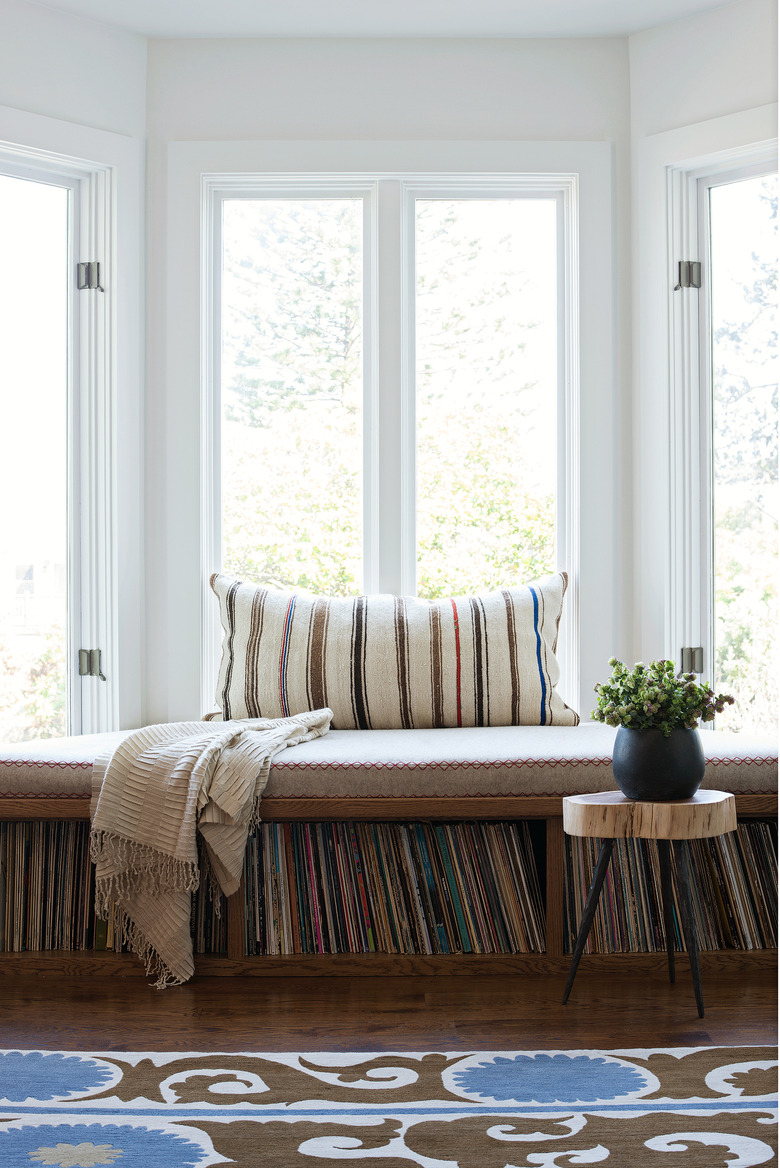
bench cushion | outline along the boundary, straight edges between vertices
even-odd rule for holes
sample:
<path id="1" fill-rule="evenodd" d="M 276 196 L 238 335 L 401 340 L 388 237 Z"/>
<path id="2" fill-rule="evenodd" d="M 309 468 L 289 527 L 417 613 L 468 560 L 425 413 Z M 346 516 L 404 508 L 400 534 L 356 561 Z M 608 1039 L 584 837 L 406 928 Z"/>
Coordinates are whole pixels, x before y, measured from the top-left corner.
<path id="1" fill-rule="evenodd" d="M 91 775 L 93 762 L 98 755 L 116 748 L 128 732 L 119 731 L 109 733 L 37 740 L 8 745 L 0 744 L 0 798 L 81 798 L 91 795 Z"/>
<path id="2" fill-rule="evenodd" d="M 615 789 L 610 763 L 615 730 L 592 722 L 578 727 L 490 727 L 423 730 L 332 731 L 323 738 L 287 749 L 274 760 L 265 794 L 269 798 L 445 798 L 510 795 L 565 795 Z M 0 748 L 0 819 L 3 798 L 89 797 L 92 762 L 97 755 L 116 746 L 125 734 L 113 733 L 24 743 Z M 707 730 L 701 734 L 707 765 L 703 787 L 743 794 L 777 793 L 777 744 L 771 740 Z"/>

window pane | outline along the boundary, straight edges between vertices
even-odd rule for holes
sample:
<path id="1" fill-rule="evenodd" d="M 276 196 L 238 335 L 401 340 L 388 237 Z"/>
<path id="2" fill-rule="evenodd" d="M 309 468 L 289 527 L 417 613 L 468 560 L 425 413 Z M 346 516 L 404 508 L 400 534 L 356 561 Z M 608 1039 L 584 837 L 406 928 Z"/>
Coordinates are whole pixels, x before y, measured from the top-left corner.
<path id="1" fill-rule="evenodd" d="M 556 201 L 541 199 L 418 199 L 416 207 L 417 522 L 418 592 L 423 597 L 438 597 L 517 584 L 555 569 L 557 346 Z"/>
<path id="2" fill-rule="evenodd" d="M 332 595 L 356 594 L 361 588 L 362 489 L 362 199 L 229 199 L 223 203 L 222 345 L 222 505 L 223 569 L 242 578 L 285 588 L 297 587 Z"/>
<path id="3" fill-rule="evenodd" d="M 778 553 L 777 394 L 777 175 L 745 180 L 711 189 L 712 336 L 713 383 L 715 687 L 734 693 L 737 701 L 718 721 L 719 728 L 776 732 L 778 712 L 778 615 L 777 592 Z"/>
<path id="4" fill-rule="evenodd" d="M 0 496 L 5 501 L 0 548 L 0 741 L 12 742 L 67 733 L 65 646 L 67 619 L 67 314 L 68 190 L 0 174 L 0 255 L 3 264 L 0 285 L 0 398 L 3 422 L 0 428 Z"/>

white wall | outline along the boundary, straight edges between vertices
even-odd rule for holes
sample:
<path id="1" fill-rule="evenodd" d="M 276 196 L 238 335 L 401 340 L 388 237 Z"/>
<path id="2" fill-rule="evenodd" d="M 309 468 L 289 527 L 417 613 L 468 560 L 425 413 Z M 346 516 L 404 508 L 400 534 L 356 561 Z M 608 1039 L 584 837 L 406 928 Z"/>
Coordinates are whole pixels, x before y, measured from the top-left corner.
<path id="1" fill-rule="evenodd" d="M 512 139 L 529 140 L 612 139 L 626 145 L 628 64 L 625 39 L 582 40 L 256 40 L 152 40 L 149 46 L 149 140 L 356 139 Z"/>
<path id="2" fill-rule="evenodd" d="M 23 0 L 0 0 L 0 105 L 143 139 L 146 131 L 146 39 L 93 21 L 78 18 Z"/>
<path id="3" fill-rule="evenodd" d="M 177 368 L 167 345 L 180 329 L 181 304 L 176 292 L 177 273 L 165 271 L 166 228 L 166 156 L 167 144 L 178 141 L 374 141 L 373 158 L 382 160 L 382 141 L 388 142 L 387 157 L 393 156 L 390 142 L 483 142 L 500 158 L 500 141 L 608 141 L 614 143 L 613 202 L 616 211 L 613 244 L 618 255 L 614 322 L 610 330 L 619 389 L 613 397 L 614 412 L 606 424 L 625 440 L 631 424 L 621 405 L 628 391 L 621 381 L 628 366 L 629 204 L 629 115 L 627 43 L 623 38 L 581 41 L 346 40 L 150 41 L 148 83 L 149 132 L 148 499 L 147 519 L 149 703 L 153 719 L 197 715 L 172 675 L 172 635 L 189 665 L 184 674 L 197 673 L 198 622 L 194 599 L 167 594 L 159 583 L 180 573 L 183 581 L 191 578 L 197 523 L 180 509 L 166 516 L 162 504 L 173 474 L 178 488 L 186 481 L 186 497 L 198 498 L 198 385 L 195 370 L 190 370 L 188 400 L 173 402 L 171 379 Z M 620 454 L 626 442 L 617 440 L 614 466 L 609 469 L 607 525 L 614 539 L 616 570 L 608 589 L 618 600 L 604 607 L 605 657 L 624 650 L 629 615 L 621 603 L 629 573 L 623 558 L 628 520 L 626 478 Z M 608 318 L 614 307 L 606 301 L 599 308 Z"/>
<path id="4" fill-rule="evenodd" d="M 777 8 L 774 0 L 742 0 L 730 6 L 637 34 L 629 39 L 631 79 L 632 165 L 633 342 L 634 552 L 634 657 L 644 659 L 668 655 L 676 657 L 680 646 L 669 622 L 670 536 L 669 416 L 666 408 L 669 379 L 668 317 L 668 274 L 666 270 L 666 167 L 682 164 L 688 160 L 776 135 L 776 116 L 769 106 L 777 100 Z"/>
<path id="5" fill-rule="evenodd" d="M 772 103 L 777 99 L 777 5 L 775 0 L 742 0 L 726 7 L 641 32 L 629 38 L 632 138 L 635 143 L 643 137 Z"/>

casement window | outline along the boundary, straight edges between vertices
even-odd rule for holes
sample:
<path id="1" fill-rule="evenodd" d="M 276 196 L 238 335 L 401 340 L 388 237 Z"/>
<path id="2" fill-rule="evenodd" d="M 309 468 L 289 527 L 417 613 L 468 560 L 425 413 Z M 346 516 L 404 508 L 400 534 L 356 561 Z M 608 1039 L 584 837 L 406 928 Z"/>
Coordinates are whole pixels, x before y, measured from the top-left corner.
<path id="1" fill-rule="evenodd" d="M 71 274 L 78 220 L 78 184 L 67 176 L 16 168 L 0 159 L 0 249 L 3 277 L 0 286 L 0 379 L 4 422 L 0 432 L 0 489 L 5 502 L 0 565 L 0 741 L 19 741 L 42 736 L 62 735 L 80 723 L 79 696 L 68 661 L 70 647 L 80 634 L 79 614 L 72 603 L 74 561 L 67 552 L 72 523 L 69 514 L 69 446 L 75 437 L 69 413 L 76 356 L 69 338 L 74 334 Z"/>
<path id="2" fill-rule="evenodd" d="M 671 320 L 675 408 L 672 412 L 672 546 L 675 568 L 670 588 L 673 635 L 687 651 L 680 664 L 702 673 L 717 689 L 732 692 L 738 701 L 717 722 L 720 728 L 775 734 L 778 720 L 778 535 L 777 162 L 771 150 L 743 150 L 695 167 L 674 169 L 670 175 L 670 266 L 681 286 L 672 293 Z M 697 266 L 680 269 L 681 258 Z"/>
<path id="3" fill-rule="evenodd" d="M 4 505 L 3 538 L 0 547 L 0 742 L 110 730 L 140 719 L 140 628 L 128 616 L 138 606 L 140 510 L 135 502 L 140 474 L 140 400 L 138 336 L 138 267 L 129 238 L 139 247 L 139 168 L 133 146 L 120 137 L 0 108 L 0 401 L 0 483 Z M 116 269 L 118 239 L 125 244 L 123 276 Z M 116 209 L 119 180 L 127 183 L 121 210 Z M 123 369 L 118 370 L 118 340 L 122 338 Z M 122 427 L 122 454 L 117 453 L 118 427 Z M 121 326 L 116 319 L 120 298 L 124 314 Z M 124 392 L 120 408 L 116 403 L 120 384 Z"/>
<path id="4" fill-rule="evenodd" d="M 246 176 L 205 180 L 207 321 L 205 463 L 212 475 L 204 490 L 211 509 L 206 565 L 247 580 L 332 595 L 383 591 L 437 598 L 517 584 L 565 567 L 571 577 L 570 620 L 576 612 L 578 510 L 576 464 L 568 455 L 576 441 L 578 355 L 576 348 L 577 297 L 572 277 L 578 191 L 572 175 L 505 177 L 385 177 L 284 179 Z M 576 641 L 570 628 L 563 657 L 573 683 Z"/>

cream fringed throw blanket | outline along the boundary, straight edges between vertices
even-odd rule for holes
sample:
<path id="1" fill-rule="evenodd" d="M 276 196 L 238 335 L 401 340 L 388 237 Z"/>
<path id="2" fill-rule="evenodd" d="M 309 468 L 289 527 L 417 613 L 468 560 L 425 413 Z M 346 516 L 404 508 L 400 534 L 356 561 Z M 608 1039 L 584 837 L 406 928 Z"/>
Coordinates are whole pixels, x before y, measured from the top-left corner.
<path id="1" fill-rule="evenodd" d="M 106 916 L 112 903 L 120 908 L 125 936 L 160 988 L 187 981 L 194 972 L 190 927 L 191 892 L 199 886 L 197 831 L 203 836 L 212 871 L 223 893 L 228 896 L 239 888 L 248 831 L 257 820 L 258 803 L 268 779 L 272 758 L 284 748 L 326 734 L 332 711 L 324 709 L 284 718 L 220 722 L 184 722 L 151 726 L 131 733 L 112 755 L 96 759 L 93 770 L 91 853 L 96 866 L 96 913 Z"/>

